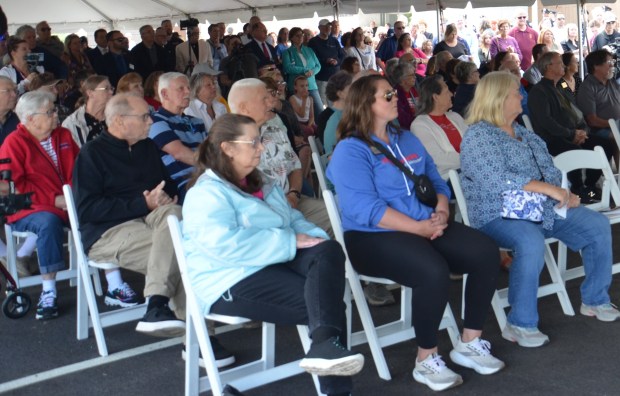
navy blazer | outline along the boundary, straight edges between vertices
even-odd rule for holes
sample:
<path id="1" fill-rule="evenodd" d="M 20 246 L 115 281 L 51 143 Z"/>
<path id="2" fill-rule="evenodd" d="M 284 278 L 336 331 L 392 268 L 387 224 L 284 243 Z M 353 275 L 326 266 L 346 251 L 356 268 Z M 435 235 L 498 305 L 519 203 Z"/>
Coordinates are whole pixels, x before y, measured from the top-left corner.
<path id="1" fill-rule="evenodd" d="M 266 58 L 262 48 L 258 44 L 253 38 L 245 47 L 259 59 L 258 68 L 260 68 L 268 64 L 272 63 L 277 64 L 279 63 L 277 53 L 275 48 L 268 43 L 265 42 L 265 44 L 269 50 L 271 55 L 272 59 L 268 59 Z"/>

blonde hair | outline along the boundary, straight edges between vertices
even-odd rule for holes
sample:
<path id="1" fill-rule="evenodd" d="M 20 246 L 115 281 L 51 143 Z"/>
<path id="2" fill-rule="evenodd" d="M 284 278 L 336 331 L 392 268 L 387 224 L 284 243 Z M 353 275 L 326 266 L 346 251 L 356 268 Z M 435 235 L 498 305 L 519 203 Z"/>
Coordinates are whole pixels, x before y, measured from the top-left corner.
<path id="1" fill-rule="evenodd" d="M 477 85 L 473 99 L 468 110 L 466 123 L 470 125 L 482 121 L 488 122 L 496 126 L 500 127 L 506 124 L 504 113 L 504 104 L 509 94 L 513 84 L 519 84 L 519 79 L 514 75 L 508 72 L 502 71 L 492 72 L 484 76 Z"/>

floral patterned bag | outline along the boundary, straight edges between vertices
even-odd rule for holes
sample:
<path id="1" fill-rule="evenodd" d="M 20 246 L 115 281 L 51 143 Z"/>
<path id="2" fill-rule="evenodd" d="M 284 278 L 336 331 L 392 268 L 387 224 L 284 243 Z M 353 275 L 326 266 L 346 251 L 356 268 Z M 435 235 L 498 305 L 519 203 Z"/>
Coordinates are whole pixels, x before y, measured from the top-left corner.
<path id="1" fill-rule="evenodd" d="M 503 203 L 501 216 L 505 219 L 525 220 L 537 223 L 541 223 L 543 219 L 543 203 L 547 200 L 547 196 L 541 193 L 532 192 L 523 190 L 507 190 L 502 193 Z"/>

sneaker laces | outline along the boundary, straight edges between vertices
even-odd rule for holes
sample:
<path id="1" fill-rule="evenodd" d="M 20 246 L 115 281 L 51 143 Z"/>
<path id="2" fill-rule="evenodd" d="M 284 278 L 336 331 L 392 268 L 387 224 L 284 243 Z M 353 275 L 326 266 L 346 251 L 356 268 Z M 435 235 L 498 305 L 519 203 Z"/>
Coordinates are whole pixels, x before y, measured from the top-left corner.
<path id="1" fill-rule="evenodd" d="M 340 341 L 338 336 L 336 336 L 332 338 L 332 344 L 338 348 L 344 351 L 348 351 L 348 349 L 344 347 Z"/>
<path id="2" fill-rule="evenodd" d="M 430 358 L 425 359 L 422 363 L 424 365 L 428 368 L 436 373 L 440 373 L 442 371 L 446 368 L 446 365 L 441 356 L 442 355 L 435 354 L 431 354 L 432 358 L 428 359 Z"/>
<path id="3" fill-rule="evenodd" d="M 132 298 L 136 296 L 136 294 L 134 290 L 125 282 L 123 282 L 117 290 L 118 290 L 119 295 L 123 298 Z"/>
<path id="4" fill-rule="evenodd" d="M 491 354 L 490 350 L 491 346 L 490 342 L 486 340 L 480 339 L 482 338 L 477 338 L 476 342 L 473 342 L 470 344 L 468 346 L 475 350 L 478 354 L 482 356 L 486 356 Z"/>
<path id="5" fill-rule="evenodd" d="M 54 305 L 54 299 L 56 298 L 56 294 L 51 290 L 47 291 L 44 291 L 41 293 L 39 301 L 38 306 L 44 308 L 49 307 L 53 307 Z"/>

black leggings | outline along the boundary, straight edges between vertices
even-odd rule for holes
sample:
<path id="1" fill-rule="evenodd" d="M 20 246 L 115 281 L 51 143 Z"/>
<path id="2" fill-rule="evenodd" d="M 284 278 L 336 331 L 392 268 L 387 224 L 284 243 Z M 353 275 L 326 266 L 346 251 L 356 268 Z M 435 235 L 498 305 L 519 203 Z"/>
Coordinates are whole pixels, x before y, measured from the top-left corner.
<path id="1" fill-rule="evenodd" d="M 448 299 L 448 289 L 450 284 L 449 273 L 468 274 L 465 296 L 465 328 L 476 330 L 482 329 L 496 285 L 500 259 L 498 246 L 487 236 L 476 230 L 458 223 L 451 222 L 443 235 L 433 241 L 411 233 L 391 231 L 387 232 L 371 232 L 347 231 L 344 236 L 347 250 L 353 267 L 362 275 L 387 278 L 412 289 L 412 319 L 419 348 L 430 349 L 437 346 L 437 333 Z"/>

